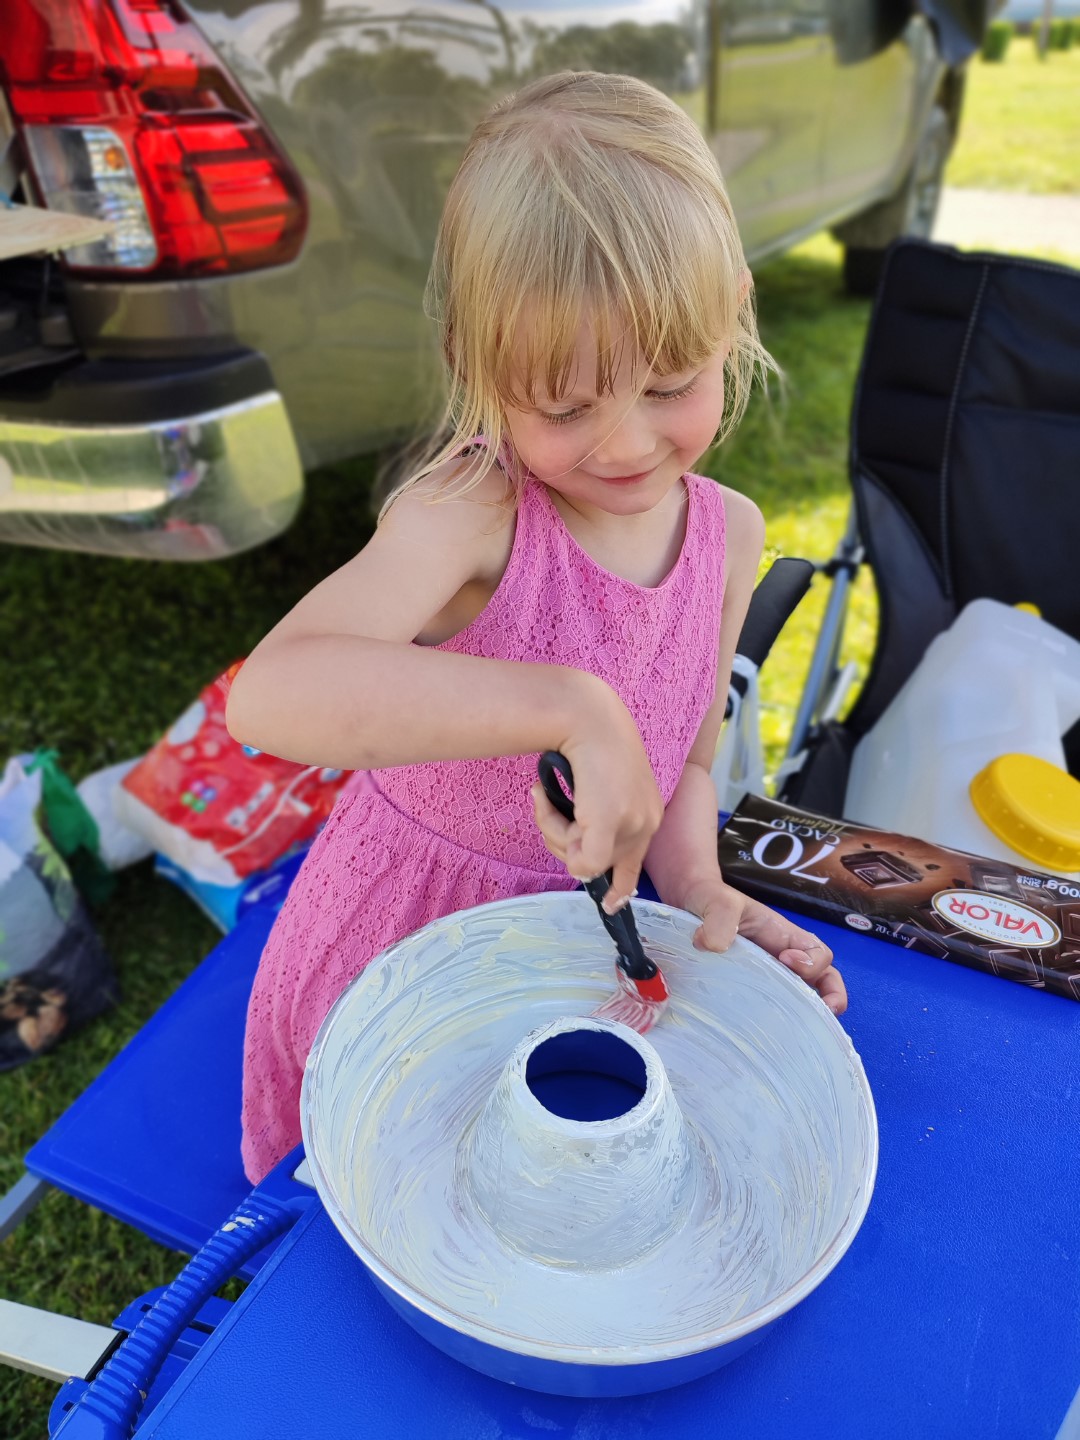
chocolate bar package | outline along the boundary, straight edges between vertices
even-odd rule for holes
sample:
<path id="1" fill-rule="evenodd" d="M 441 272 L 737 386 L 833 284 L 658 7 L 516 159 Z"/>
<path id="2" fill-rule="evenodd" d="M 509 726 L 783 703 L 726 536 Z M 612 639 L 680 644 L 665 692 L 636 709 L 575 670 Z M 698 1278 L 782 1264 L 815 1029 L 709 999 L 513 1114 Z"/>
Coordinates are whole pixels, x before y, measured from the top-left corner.
<path id="1" fill-rule="evenodd" d="M 719 833 L 718 854 L 726 881 L 762 901 L 1022 983 L 1080 1001 L 1080 883 L 1033 870 L 1026 870 L 851 822 L 821 817 L 760 796 L 747 795 Z"/>

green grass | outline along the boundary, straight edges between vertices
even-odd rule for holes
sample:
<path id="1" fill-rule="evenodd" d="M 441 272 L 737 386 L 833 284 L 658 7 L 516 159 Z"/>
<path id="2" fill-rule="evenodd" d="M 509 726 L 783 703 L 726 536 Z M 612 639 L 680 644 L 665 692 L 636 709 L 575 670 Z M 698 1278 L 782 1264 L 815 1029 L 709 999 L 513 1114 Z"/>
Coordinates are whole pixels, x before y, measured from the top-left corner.
<path id="1" fill-rule="evenodd" d="M 948 166 L 946 181 L 950 186 L 1080 195 L 1080 47 L 1050 53 L 1045 62 L 1038 59 L 1032 37 L 1014 36 L 1003 63 L 988 63 L 977 58 L 971 62 L 958 141 Z"/>

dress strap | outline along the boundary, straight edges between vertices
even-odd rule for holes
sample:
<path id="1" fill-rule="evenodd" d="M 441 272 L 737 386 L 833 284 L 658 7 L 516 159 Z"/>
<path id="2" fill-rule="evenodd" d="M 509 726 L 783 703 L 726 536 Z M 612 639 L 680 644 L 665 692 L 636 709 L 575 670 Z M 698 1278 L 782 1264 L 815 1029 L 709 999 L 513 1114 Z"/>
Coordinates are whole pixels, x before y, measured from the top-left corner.
<path id="1" fill-rule="evenodd" d="M 711 478 L 688 471 L 684 478 L 693 495 L 693 510 L 697 518 L 692 531 L 688 528 L 686 543 L 692 559 L 699 564 L 704 564 L 708 571 L 717 577 L 719 588 L 719 598 L 722 603 L 726 579 L 726 515 L 722 486 Z"/>

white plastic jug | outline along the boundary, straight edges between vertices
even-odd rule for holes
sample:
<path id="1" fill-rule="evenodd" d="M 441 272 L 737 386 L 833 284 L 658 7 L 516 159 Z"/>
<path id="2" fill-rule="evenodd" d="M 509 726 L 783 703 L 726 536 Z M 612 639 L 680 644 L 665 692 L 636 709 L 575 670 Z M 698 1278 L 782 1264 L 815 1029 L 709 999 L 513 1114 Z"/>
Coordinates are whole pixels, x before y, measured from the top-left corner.
<path id="1" fill-rule="evenodd" d="M 844 809 L 846 818 L 1027 868 L 1034 864 L 999 838 L 978 816 L 968 793 L 971 780 L 989 763 L 1003 754 L 1019 752 L 1065 767 L 1062 737 L 1080 717 L 1080 644 L 1033 613 L 982 598 L 967 605 L 950 628 L 931 643 L 924 658 L 881 717 L 855 748 Z"/>

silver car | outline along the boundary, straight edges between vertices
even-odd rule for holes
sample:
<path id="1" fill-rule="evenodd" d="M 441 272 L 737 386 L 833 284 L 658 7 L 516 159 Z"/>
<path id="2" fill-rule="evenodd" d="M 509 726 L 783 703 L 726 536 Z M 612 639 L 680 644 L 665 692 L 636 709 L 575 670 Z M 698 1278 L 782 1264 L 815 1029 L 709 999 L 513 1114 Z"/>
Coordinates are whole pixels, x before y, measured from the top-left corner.
<path id="1" fill-rule="evenodd" d="M 961 106 L 964 61 L 982 34 L 977 0 L 926 0 L 920 12 L 904 0 L 590 0 L 188 0 L 183 10 L 174 0 L 0 0 L 0 191 L 22 203 L 111 223 L 107 233 L 54 256 L 27 252 L 0 263 L 0 541 L 180 560 L 224 557 L 268 539 L 289 525 L 301 501 L 304 471 L 410 437 L 438 412 L 439 368 L 421 298 L 442 198 L 474 122 L 495 98 L 540 73 L 571 67 L 636 73 L 672 95 L 703 127 L 722 165 L 751 261 L 830 225 L 845 244 L 848 285 L 872 289 L 884 246 L 899 233 L 928 233 Z"/>

